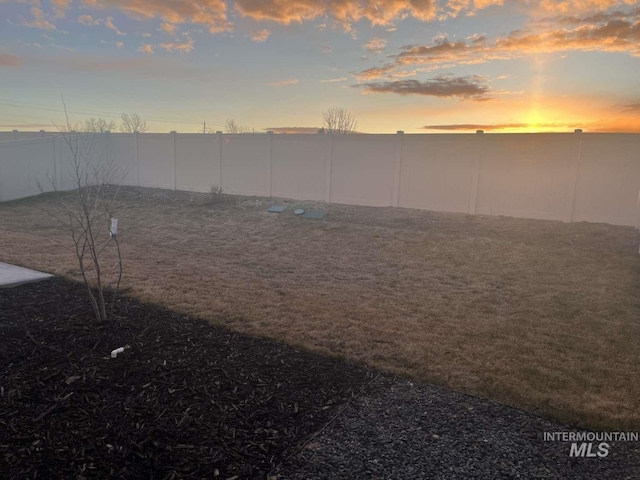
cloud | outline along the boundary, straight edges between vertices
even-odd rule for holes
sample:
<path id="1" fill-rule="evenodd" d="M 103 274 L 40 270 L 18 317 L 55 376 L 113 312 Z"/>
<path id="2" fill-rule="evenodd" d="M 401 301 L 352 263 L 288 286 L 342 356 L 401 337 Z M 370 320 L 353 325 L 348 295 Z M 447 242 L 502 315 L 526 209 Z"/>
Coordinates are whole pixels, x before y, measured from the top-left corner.
<path id="1" fill-rule="evenodd" d="M 500 6 L 504 4 L 504 0 L 449 0 L 443 7 L 444 12 L 440 14 L 440 18 L 445 18 L 448 16 L 455 17 L 465 12 L 469 15 L 474 15 L 477 10 L 484 9 L 493 6 Z"/>
<path id="2" fill-rule="evenodd" d="M 231 25 L 227 18 L 225 0 L 174 0 L 170 2 L 162 0 L 82 0 L 85 5 L 93 8 L 110 9 L 116 8 L 133 18 L 141 20 L 160 18 L 166 23 L 175 24 L 189 23 L 205 25 L 211 34 L 231 30 Z"/>
<path id="3" fill-rule="evenodd" d="M 26 26 L 46 30 L 56 30 L 56 26 L 47 19 L 42 9 L 38 6 L 31 7 L 31 12 L 34 18 L 34 20 L 30 22 L 23 23 L 24 26 Z"/>
<path id="4" fill-rule="evenodd" d="M 116 42 L 116 47 L 119 48 L 123 47 L 124 43 L 120 41 L 118 42 Z"/>
<path id="5" fill-rule="evenodd" d="M 175 35 L 177 31 L 177 27 L 175 25 L 168 23 L 164 22 L 160 24 L 160 29 L 167 33 L 171 35 Z"/>
<path id="6" fill-rule="evenodd" d="M 580 13 L 607 10 L 614 7 L 618 7 L 628 5 L 637 5 L 637 0 L 541 0 L 538 5 L 542 11 L 559 14 L 576 13 Z"/>
<path id="7" fill-rule="evenodd" d="M 393 64 L 380 67 L 373 67 L 360 72 L 354 74 L 358 80 L 363 81 L 371 80 L 376 79 L 382 77 L 396 68 Z"/>
<path id="8" fill-rule="evenodd" d="M 357 85 L 353 87 L 363 87 L 363 93 L 392 93 L 400 95 L 417 95 L 432 96 L 442 98 L 451 98 L 455 97 L 466 100 L 479 101 L 490 100 L 488 94 L 490 90 L 488 86 L 483 83 L 483 79 L 478 76 L 464 76 L 458 77 L 451 75 L 442 75 L 425 81 L 421 81 L 412 79 L 381 82 L 374 82 Z"/>
<path id="9" fill-rule="evenodd" d="M 623 110 L 623 112 L 630 113 L 636 113 L 640 114 L 640 103 L 637 103 L 633 104 L 622 105 Z"/>
<path id="10" fill-rule="evenodd" d="M 126 34 L 120 31 L 113 23 L 113 17 L 109 16 L 110 17 L 106 17 L 105 24 L 105 26 L 109 29 L 113 31 L 118 35 L 124 36 Z"/>
<path id="11" fill-rule="evenodd" d="M 348 77 L 342 77 L 338 78 L 334 78 L 322 80 L 320 80 L 320 83 L 334 83 L 341 82 L 345 81 L 349 79 Z"/>
<path id="12" fill-rule="evenodd" d="M 250 37 L 252 41 L 257 42 L 262 42 L 266 41 L 269 37 L 271 32 L 267 29 L 261 29 L 263 30 L 255 31 L 251 32 Z"/>
<path id="13" fill-rule="evenodd" d="M 372 52 L 379 53 L 383 51 L 386 46 L 387 41 L 384 39 L 375 37 L 370 40 L 370 41 L 363 45 L 363 48 L 367 50 Z"/>
<path id="14" fill-rule="evenodd" d="M 320 128 L 318 127 L 270 127 L 262 130 L 268 131 L 272 131 L 277 134 L 317 134 Z"/>
<path id="15" fill-rule="evenodd" d="M 393 26 L 393 22 L 397 21 L 409 16 L 421 21 L 430 22 L 439 17 L 444 17 L 456 15 L 463 11 L 473 11 L 493 5 L 501 5 L 503 0 L 449 0 L 448 5 L 456 4 L 456 8 L 445 7 L 440 8 L 435 0 L 387 0 L 383 2 L 376 0 L 328 0 L 324 1 L 302 0 L 235 0 L 235 8 L 241 15 L 257 21 L 272 21 L 284 24 L 299 23 L 319 19 L 327 19 L 335 24 L 342 26 L 345 30 L 350 31 L 353 24 L 366 19 L 373 26 Z"/>
<path id="16" fill-rule="evenodd" d="M 172 51 L 170 52 L 176 51 L 180 52 L 189 53 L 194 50 L 194 42 L 191 38 L 187 38 L 184 42 L 172 42 L 162 43 L 157 46 L 167 51 Z"/>
<path id="17" fill-rule="evenodd" d="M 317 48 L 323 53 L 328 54 L 333 53 L 333 49 L 331 46 L 325 45 L 321 45 Z"/>
<path id="18" fill-rule="evenodd" d="M 293 78 L 295 79 L 289 79 L 273 82 L 266 84 L 269 86 L 283 86 L 294 85 L 298 83 L 298 79 Z"/>
<path id="19" fill-rule="evenodd" d="M 142 44 L 137 50 L 137 51 L 150 54 L 153 54 L 154 52 L 152 45 L 148 44 Z"/>
<path id="20" fill-rule="evenodd" d="M 0 67 L 18 67 L 22 65 L 21 59 L 18 56 L 10 54 L 0 53 Z"/>
<path id="21" fill-rule="evenodd" d="M 429 45 L 410 45 L 402 47 L 399 53 L 388 57 L 392 59 L 384 65 L 367 69 L 355 74 L 359 80 L 366 81 L 386 77 L 393 77 L 395 72 L 407 66 L 427 66 L 432 69 L 437 68 L 449 68 L 456 65 L 466 65 L 484 63 L 493 60 L 504 60 L 520 58 L 536 53 L 553 53 L 575 51 L 589 52 L 593 51 L 625 53 L 640 58 L 640 7 L 622 14 L 592 15 L 581 17 L 560 17 L 553 20 L 548 19 L 538 22 L 533 22 L 523 29 L 513 31 L 492 41 L 485 35 L 476 35 L 463 40 L 453 42 L 445 37 L 438 37 Z"/>
<path id="22" fill-rule="evenodd" d="M 522 128 L 533 127 L 531 126 L 546 128 L 567 127 L 563 124 L 553 123 L 535 124 L 535 125 L 524 123 L 500 123 L 496 124 L 448 124 L 428 125 L 419 128 L 426 130 L 466 131 L 471 130 L 469 131 L 482 130 L 487 131 Z"/>
<path id="23" fill-rule="evenodd" d="M 86 15 L 81 15 L 77 18 L 78 23 L 88 26 L 95 26 L 100 24 L 100 20 L 95 20 L 91 15 L 85 14 Z"/>
<path id="24" fill-rule="evenodd" d="M 59 17 L 63 17 L 68 6 L 71 2 L 71 0 L 51 0 L 55 14 L 55 15 Z"/>

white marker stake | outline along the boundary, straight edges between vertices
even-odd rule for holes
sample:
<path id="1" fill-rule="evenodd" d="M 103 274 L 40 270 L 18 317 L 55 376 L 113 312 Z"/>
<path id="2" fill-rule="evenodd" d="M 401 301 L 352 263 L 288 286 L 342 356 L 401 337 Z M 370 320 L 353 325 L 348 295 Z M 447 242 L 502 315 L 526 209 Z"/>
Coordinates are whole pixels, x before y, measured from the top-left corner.
<path id="1" fill-rule="evenodd" d="M 113 238 L 117 237 L 117 232 L 118 220 L 114 218 L 111 219 L 110 236 Z"/>
<path id="2" fill-rule="evenodd" d="M 111 358 L 117 358 L 118 354 L 122 353 L 126 350 L 131 348 L 130 345 L 125 345 L 124 347 L 120 347 L 115 349 L 111 352 Z"/>

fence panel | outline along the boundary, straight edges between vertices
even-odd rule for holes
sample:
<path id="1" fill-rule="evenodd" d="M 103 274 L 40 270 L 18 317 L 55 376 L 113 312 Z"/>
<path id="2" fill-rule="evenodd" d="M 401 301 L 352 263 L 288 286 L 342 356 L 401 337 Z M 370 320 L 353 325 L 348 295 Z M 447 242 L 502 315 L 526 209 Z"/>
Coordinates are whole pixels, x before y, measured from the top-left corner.
<path id="1" fill-rule="evenodd" d="M 300 135 L 274 135 L 272 146 L 272 163 L 271 194 L 276 197 L 293 198 L 303 200 L 324 200 L 326 152 L 328 146 L 328 136 L 314 134 L 302 134 Z"/>
<path id="2" fill-rule="evenodd" d="M 138 142 L 138 160 L 139 182 L 140 186 L 171 189 L 175 187 L 174 180 L 175 165 L 174 158 L 174 139 L 172 134 L 140 134 Z"/>
<path id="3" fill-rule="evenodd" d="M 638 226 L 638 198 L 640 186 L 640 135 L 634 134 L 581 134 L 581 142 L 580 165 L 575 194 L 573 220 L 578 221 L 601 222 L 632 226 Z"/>
<path id="4" fill-rule="evenodd" d="M 224 134 L 222 138 L 222 159 L 221 172 L 222 180 L 221 185 L 224 192 L 231 194 L 263 196 L 270 196 L 270 164 L 271 160 L 270 149 L 270 135 L 260 134 Z"/>
<path id="5" fill-rule="evenodd" d="M 339 203 L 374 206 L 392 206 L 393 197 L 394 161 L 396 149 L 397 135 L 333 135 L 332 144 L 331 177 L 331 190 L 330 201 Z"/>
<path id="6" fill-rule="evenodd" d="M 566 213 L 566 195 L 571 181 L 571 167 L 577 146 L 575 134 L 498 134 L 494 135 L 479 136 L 482 143 L 477 153 L 481 156 L 481 168 L 479 180 L 476 214 L 503 215 L 518 217 L 557 220 L 564 220 Z"/>
<path id="7" fill-rule="evenodd" d="M 220 160 L 218 135 L 208 134 L 176 134 L 176 189 L 199 192 L 210 192 L 212 187 L 220 185 L 219 173 L 219 166 Z"/>
<path id="8" fill-rule="evenodd" d="M 54 179 L 55 171 L 54 145 L 52 138 L 41 138 L 0 143 L 0 201 L 12 200 L 39 194 L 43 191 L 50 191 L 54 188 L 48 178 Z"/>

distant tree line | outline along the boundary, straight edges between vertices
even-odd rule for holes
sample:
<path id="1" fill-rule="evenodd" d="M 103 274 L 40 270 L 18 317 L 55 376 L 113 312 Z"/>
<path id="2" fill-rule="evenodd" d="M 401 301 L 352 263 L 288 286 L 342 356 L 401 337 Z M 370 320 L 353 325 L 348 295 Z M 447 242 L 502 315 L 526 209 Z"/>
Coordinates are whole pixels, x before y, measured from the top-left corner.
<path id="1" fill-rule="evenodd" d="M 149 128 L 146 121 L 142 119 L 140 115 L 136 113 L 129 114 L 123 113 L 121 117 L 121 122 L 119 126 L 112 120 L 107 120 L 103 118 L 95 118 L 93 117 L 77 123 L 67 128 L 80 132 L 87 132 L 104 133 L 118 130 L 124 133 L 131 133 L 138 132 L 142 133 L 147 132 Z"/>

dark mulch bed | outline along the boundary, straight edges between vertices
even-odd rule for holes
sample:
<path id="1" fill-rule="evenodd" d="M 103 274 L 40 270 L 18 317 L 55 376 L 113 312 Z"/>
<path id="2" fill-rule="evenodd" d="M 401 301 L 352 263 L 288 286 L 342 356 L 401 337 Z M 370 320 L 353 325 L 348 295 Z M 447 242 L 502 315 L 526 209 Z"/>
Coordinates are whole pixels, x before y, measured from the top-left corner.
<path id="1" fill-rule="evenodd" d="M 281 344 L 243 335 L 124 297 L 118 301 L 114 321 L 100 325 L 91 320 L 84 286 L 57 279 L 0 291 L 0 478 L 84 478 L 117 476 L 121 478 L 261 478 L 274 469 L 335 414 L 336 409 L 370 382 L 372 373 L 363 367 L 297 350 Z M 132 347 L 115 359 L 110 359 L 111 350 L 128 344 Z"/>

